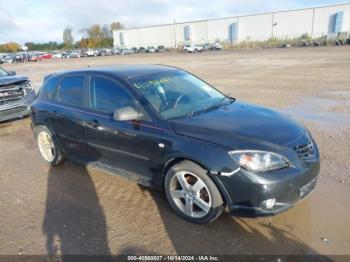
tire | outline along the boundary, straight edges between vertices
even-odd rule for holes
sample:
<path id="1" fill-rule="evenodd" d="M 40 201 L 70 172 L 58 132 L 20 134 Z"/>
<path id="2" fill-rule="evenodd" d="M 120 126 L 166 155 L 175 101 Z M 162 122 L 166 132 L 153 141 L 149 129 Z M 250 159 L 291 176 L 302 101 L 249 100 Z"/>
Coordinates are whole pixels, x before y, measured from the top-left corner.
<path id="1" fill-rule="evenodd" d="M 35 138 L 37 142 L 40 153 L 42 157 L 45 161 L 53 166 L 57 166 L 61 164 L 61 162 L 62 164 L 64 159 L 61 151 L 51 131 L 45 126 L 37 126 L 34 130 Z"/>
<path id="2" fill-rule="evenodd" d="M 220 216 L 224 208 L 222 197 L 218 189 L 207 173 L 207 171 L 198 165 L 190 161 L 185 160 L 174 165 L 168 170 L 165 176 L 164 183 L 165 194 L 170 205 L 177 215 L 192 223 L 201 224 L 210 223 Z"/>

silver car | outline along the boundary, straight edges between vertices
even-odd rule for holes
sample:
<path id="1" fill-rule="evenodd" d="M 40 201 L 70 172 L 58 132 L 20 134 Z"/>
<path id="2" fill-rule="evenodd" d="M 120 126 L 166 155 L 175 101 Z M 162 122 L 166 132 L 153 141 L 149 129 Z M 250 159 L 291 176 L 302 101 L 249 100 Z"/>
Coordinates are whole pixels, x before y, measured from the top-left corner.
<path id="1" fill-rule="evenodd" d="M 31 83 L 28 77 L 22 76 L 16 76 L 16 73 L 12 71 L 7 71 L 0 67 L 0 122 L 29 115 L 29 106 L 34 100 L 36 96 L 35 92 Z"/>

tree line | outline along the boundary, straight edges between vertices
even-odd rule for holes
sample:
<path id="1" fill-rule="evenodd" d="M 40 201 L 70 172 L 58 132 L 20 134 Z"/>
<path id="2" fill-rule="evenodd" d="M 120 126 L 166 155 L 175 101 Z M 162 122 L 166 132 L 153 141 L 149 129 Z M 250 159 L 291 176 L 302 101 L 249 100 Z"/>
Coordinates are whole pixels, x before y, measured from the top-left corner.
<path id="1" fill-rule="evenodd" d="M 93 25 L 89 28 L 83 29 L 78 30 L 83 36 L 80 40 L 76 41 L 73 36 L 73 31 L 72 27 L 66 27 L 63 31 L 63 42 L 59 43 L 55 41 L 50 41 L 46 43 L 42 43 L 26 42 L 25 45 L 28 49 L 28 51 L 39 51 L 62 50 L 68 50 L 77 48 L 84 49 L 93 48 L 91 49 L 100 48 L 109 48 L 113 47 L 113 38 L 112 31 L 125 28 L 123 24 L 119 22 L 114 22 L 109 25 L 104 25 L 102 26 L 98 24 Z M 15 42 L 8 42 L 10 43 L 0 44 L 0 53 L 16 52 L 21 51 L 22 47 L 21 45 Z"/>
<path id="2" fill-rule="evenodd" d="M 0 44 L 0 53 L 16 52 L 21 49 L 21 45 L 17 44 L 19 43 L 13 42 L 8 42 L 10 43 Z"/>

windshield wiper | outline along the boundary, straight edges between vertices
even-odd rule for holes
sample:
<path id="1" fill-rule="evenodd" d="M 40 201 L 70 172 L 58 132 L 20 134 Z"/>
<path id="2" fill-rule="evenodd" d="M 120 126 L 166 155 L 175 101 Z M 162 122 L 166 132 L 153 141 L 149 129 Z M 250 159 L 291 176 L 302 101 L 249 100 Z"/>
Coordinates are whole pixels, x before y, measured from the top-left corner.
<path id="1" fill-rule="evenodd" d="M 202 113 L 202 112 L 206 112 L 212 110 L 212 109 L 221 107 L 221 103 L 226 99 L 230 100 L 230 104 L 235 102 L 237 100 L 229 95 L 231 94 L 225 94 L 223 98 L 221 99 L 216 103 L 212 106 L 206 109 L 198 111 L 192 111 L 188 113 L 186 117 L 188 118 L 192 118 L 196 113 L 196 115 Z"/>
<path id="2" fill-rule="evenodd" d="M 219 107 L 224 106 L 220 104 L 226 99 L 230 100 L 230 104 L 234 103 L 237 100 L 229 95 L 231 94 L 225 94 L 225 96 L 216 103 L 208 108 L 204 110 L 202 110 L 206 112 L 212 110 L 216 108 L 221 108 Z"/>
<path id="3" fill-rule="evenodd" d="M 224 94 L 224 97 L 220 100 L 217 102 L 215 106 L 217 106 L 221 104 L 221 102 L 222 102 L 226 99 L 230 100 L 230 103 L 233 103 L 237 100 L 229 95 L 231 95 L 230 93 L 228 94 Z"/>
<path id="4" fill-rule="evenodd" d="M 194 111 L 192 111 L 188 113 L 186 117 L 189 118 L 193 117 L 194 113 Z"/>

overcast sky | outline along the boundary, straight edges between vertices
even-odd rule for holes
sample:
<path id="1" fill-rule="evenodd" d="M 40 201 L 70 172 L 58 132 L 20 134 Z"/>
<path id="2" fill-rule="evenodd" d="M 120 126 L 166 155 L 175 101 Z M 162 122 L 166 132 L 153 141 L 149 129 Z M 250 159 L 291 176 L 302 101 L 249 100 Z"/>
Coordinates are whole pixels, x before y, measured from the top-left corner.
<path id="1" fill-rule="evenodd" d="M 143 26 L 167 23 L 172 23 L 174 18 L 178 21 L 187 21 L 210 18 L 217 18 L 222 17 L 290 9 L 319 6 L 345 2 L 347 1 L 325 0 L 205 0 L 103 0 L 0 0 L 0 43 L 4 43 L 10 41 L 15 41 L 22 44 L 31 41 L 33 42 L 62 41 L 62 31 L 67 26 L 72 26 L 76 40 L 80 38 L 78 31 L 97 23 L 102 25 L 109 24 L 114 21 L 120 21 L 127 27 Z"/>

